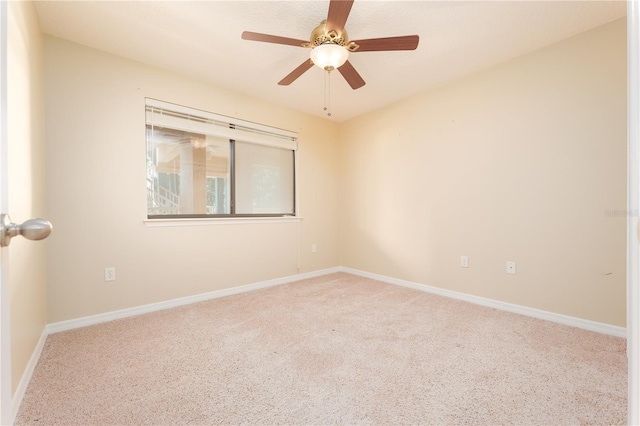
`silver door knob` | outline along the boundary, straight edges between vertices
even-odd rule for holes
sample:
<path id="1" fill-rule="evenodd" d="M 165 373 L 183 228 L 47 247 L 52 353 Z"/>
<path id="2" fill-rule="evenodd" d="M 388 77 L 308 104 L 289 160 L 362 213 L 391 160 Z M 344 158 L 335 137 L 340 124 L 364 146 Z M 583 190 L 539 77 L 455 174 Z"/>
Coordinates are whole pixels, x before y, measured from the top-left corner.
<path id="1" fill-rule="evenodd" d="M 47 220 L 36 218 L 25 221 L 23 224 L 19 225 L 12 223 L 10 217 L 6 214 L 0 214 L 0 246 L 5 247 L 9 245 L 12 237 L 20 235 L 30 240 L 41 240 L 49 236 L 52 230 L 52 224 Z"/>

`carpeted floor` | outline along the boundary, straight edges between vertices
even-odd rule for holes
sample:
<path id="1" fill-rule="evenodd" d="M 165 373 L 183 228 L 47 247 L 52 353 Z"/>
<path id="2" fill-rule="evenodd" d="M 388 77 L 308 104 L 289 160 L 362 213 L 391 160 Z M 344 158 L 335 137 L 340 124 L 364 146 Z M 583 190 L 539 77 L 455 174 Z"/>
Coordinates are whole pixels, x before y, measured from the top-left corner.
<path id="1" fill-rule="evenodd" d="M 625 340 L 496 310 L 341 273 L 55 334 L 49 336 L 17 417 L 16 425 L 133 424 L 137 425 L 216 424 L 359 424 L 490 425 L 505 424 L 530 425 L 625 424 L 627 411 L 627 365 Z"/>

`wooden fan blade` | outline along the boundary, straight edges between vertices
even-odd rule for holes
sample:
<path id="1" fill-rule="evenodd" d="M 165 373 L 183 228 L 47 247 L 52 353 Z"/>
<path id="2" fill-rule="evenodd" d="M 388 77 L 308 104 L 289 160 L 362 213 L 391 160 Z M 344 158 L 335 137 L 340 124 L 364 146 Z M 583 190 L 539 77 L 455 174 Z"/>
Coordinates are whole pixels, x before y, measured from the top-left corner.
<path id="1" fill-rule="evenodd" d="M 313 66 L 313 64 L 310 59 L 308 59 L 300 65 L 278 83 L 280 85 L 289 85 L 293 82 Z"/>
<path id="2" fill-rule="evenodd" d="M 415 50 L 417 48 L 419 41 L 419 35 L 412 35 L 408 36 L 405 36 L 357 40 L 351 42 L 360 46 L 355 52 L 375 51 L 411 50 Z"/>
<path id="3" fill-rule="evenodd" d="M 308 41 L 277 36 L 246 31 L 242 33 L 242 39 L 247 40 L 265 42 L 286 45 L 301 47 L 306 43 L 308 43 Z"/>
<path id="4" fill-rule="evenodd" d="M 326 25 L 326 29 L 329 31 L 334 30 L 339 31 L 343 30 L 353 4 L 354 0 L 331 0 L 329 7 Z"/>
<path id="5" fill-rule="evenodd" d="M 338 68 L 338 70 L 348 83 L 353 90 L 357 89 L 365 85 L 365 82 L 349 61 L 346 61 L 342 66 Z"/>

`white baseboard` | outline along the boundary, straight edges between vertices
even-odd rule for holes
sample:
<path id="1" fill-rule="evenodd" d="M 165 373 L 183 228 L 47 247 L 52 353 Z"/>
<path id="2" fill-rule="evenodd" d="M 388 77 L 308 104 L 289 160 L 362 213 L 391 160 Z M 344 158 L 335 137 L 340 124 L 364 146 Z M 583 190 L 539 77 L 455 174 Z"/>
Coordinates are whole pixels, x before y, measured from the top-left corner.
<path id="1" fill-rule="evenodd" d="M 51 323 L 46 326 L 46 333 L 50 334 L 111 321 L 138 315 L 172 308 L 213 299 L 242 293 L 316 277 L 338 272 L 340 271 L 340 266 L 321 270 L 245 285 L 205 293 L 176 299 L 119 310 L 70 320 Z"/>
<path id="2" fill-rule="evenodd" d="M 12 417 L 11 424 L 13 424 L 18 413 L 19 408 L 21 404 L 30 381 L 36 366 L 40 358 L 47 336 L 48 336 L 46 326 L 45 326 L 37 343 L 14 394 L 12 400 Z"/>
<path id="3" fill-rule="evenodd" d="M 213 299 L 288 283 L 338 272 L 343 272 L 443 296 L 505 311 L 597 332 L 618 337 L 627 338 L 626 328 L 578 318 L 472 295 L 368 272 L 346 267 L 334 267 L 326 269 L 280 278 L 176 299 L 75 319 L 48 324 L 45 329 L 46 335 L 59 332 L 115 320 Z"/>
<path id="4" fill-rule="evenodd" d="M 501 310 L 614 336 L 627 338 L 626 328 L 596 322 L 540 310 L 481 297 L 453 291 L 345 267 L 334 267 L 326 269 L 220 290 L 210 292 L 106 313 L 70 320 L 47 324 L 44 329 L 13 397 L 12 406 L 12 424 L 17 414 L 28 385 L 42 352 L 46 338 L 50 334 L 152 312 L 242 293 L 316 277 L 338 272 L 342 272 L 373 279 L 387 283 L 410 288 Z"/>
<path id="5" fill-rule="evenodd" d="M 587 330 L 618 337 L 627 338 L 627 331 L 625 327 L 616 326 L 550 312 L 523 306 L 481 297 L 408 281 L 363 271 L 346 267 L 339 267 L 340 271 L 392 284 L 410 288 L 446 297 L 518 314 Z"/>

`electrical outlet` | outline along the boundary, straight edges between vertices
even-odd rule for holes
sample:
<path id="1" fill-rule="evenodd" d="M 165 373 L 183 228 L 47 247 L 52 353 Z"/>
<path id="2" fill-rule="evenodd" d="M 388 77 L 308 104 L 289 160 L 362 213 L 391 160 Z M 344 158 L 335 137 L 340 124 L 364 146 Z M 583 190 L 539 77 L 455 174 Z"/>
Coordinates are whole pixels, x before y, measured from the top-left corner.
<path id="1" fill-rule="evenodd" d="M 507 274 L 516 274 L 516 262 L 514 261 L 507 261 L 506 264 L 506 270 Z"/>
<path id="2" fill-rule="evenodd" d="M 116 277 L 115 267 L 106 267 L 104 271 L 104 280 L 107 281 L 113 281 L 117 278 Z"/>
<path id="3" fill-rule="evenodd" d="M 461 256 L 460 265 L 460 266 L 464 268 L 468 268 L 469 266 L 469 260 L 468 256 Z"/>
<path id="4" fill-rule="evenodd" d="M 312 244 L 311 249 L 312 253 L 316 253 L 317 251 L 317 246 L 316 244 Z"/>

